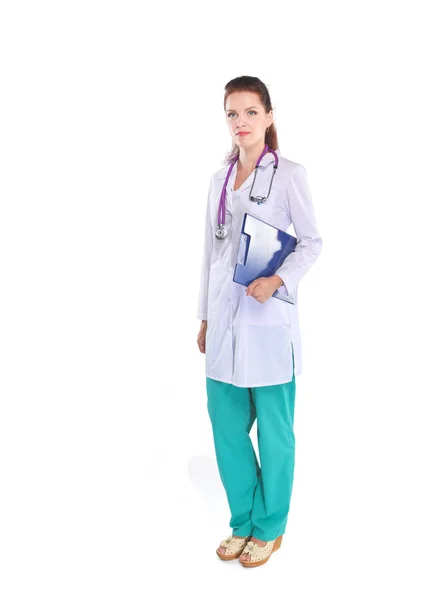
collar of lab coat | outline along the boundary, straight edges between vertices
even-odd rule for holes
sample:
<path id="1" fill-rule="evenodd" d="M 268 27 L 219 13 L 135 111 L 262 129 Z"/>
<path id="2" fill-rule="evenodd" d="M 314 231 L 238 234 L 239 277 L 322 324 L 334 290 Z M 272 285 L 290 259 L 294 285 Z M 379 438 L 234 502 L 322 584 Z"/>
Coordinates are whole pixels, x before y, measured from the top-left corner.
<path id="1" fill-rule="evenodd" d="M 262 159 L 259 165 L 258 169 L 260 171 L 268 165 L 274 162 L 275 158 L 271 152 L 267 152 Z M 228 183 L 228 187 L 231 189 L 234 183 L 237 170 L 237 162 L 236 162 L 231 172 Z M 223 167 L 218 174 L 218 179 L 225 179 L 227 173 L 230 165 Z M 252 179 L 251 175 L 248 179 L 249 180 L 247 184 L 241 186 L 241 191 L 251 186 L 253 177 Z M 281 154 L 279 149 L 276 149 L 275 152 L 279 159 L 279 166 Z"/>

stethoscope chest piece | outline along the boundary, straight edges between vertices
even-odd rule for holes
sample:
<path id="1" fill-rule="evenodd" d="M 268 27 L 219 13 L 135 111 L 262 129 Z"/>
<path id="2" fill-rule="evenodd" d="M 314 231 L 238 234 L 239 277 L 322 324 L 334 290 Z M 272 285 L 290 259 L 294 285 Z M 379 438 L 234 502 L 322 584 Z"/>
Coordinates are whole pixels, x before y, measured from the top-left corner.
<path id="1" fill-rule="evenodd" d="M 225 239 L 227 235 L 227 231 L 225 226 L 223 224 L 219 224 L 216 230 L 215 234 L 216 238 L 220 240 Z"/>

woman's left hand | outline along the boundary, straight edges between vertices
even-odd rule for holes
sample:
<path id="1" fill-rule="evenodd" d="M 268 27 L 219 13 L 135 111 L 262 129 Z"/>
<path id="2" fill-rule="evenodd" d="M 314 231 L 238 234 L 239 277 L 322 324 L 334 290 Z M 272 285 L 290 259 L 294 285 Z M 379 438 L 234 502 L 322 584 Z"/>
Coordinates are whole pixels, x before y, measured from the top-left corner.
<path id="1" fill-rule="evenodd" d="M 267 299 L 271 297 L 277 289 L 283 285 L 283 281 L 278 275 L 274 275 L 269 277 L 261 277 L 256 279 L 249 284 L 246 289 L 246 295 L 254 297 L 258 302 L 264 303 Z"/>

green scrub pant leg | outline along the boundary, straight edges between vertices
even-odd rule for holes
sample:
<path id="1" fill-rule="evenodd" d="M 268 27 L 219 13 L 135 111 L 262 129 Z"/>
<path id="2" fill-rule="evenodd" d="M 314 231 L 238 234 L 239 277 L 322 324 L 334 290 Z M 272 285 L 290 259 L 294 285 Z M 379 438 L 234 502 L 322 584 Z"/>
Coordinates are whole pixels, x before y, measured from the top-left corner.
<path id="1" fill-rule="evenodd" d="M 293 356 L 293 379 L 288 383 L 262 387 L 244 388 L 206 378 L 208 401 L 207 405 L 213 430 L 216 457 L 220 476 L 226 492 L 231 514 L 230 525 L 233 535 L 242 536 L 252 535 L 263 541 L 273 540 L 285 532 L 292 493 L 295 459 L 294 412 L 296 386 Z M 249 433 L 256 418 L 260 465 L 257 459 Z"/>

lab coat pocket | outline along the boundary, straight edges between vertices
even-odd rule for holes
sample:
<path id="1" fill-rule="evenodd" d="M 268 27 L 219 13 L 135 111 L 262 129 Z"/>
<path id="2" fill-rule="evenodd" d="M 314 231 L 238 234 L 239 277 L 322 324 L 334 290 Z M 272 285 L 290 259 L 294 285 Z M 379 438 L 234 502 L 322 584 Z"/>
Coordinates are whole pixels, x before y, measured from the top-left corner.
<path id="1" fill-rule="evenodd" d="M 247 320 L 250 325 L 283 325 L 290 326 L 290 321 L 289 304 L 279 299 L 272 297 L 268 298 L 265 302 L 261 303 L 252 296 L 244 296 L 245 303 L 244 310 Z"/>

